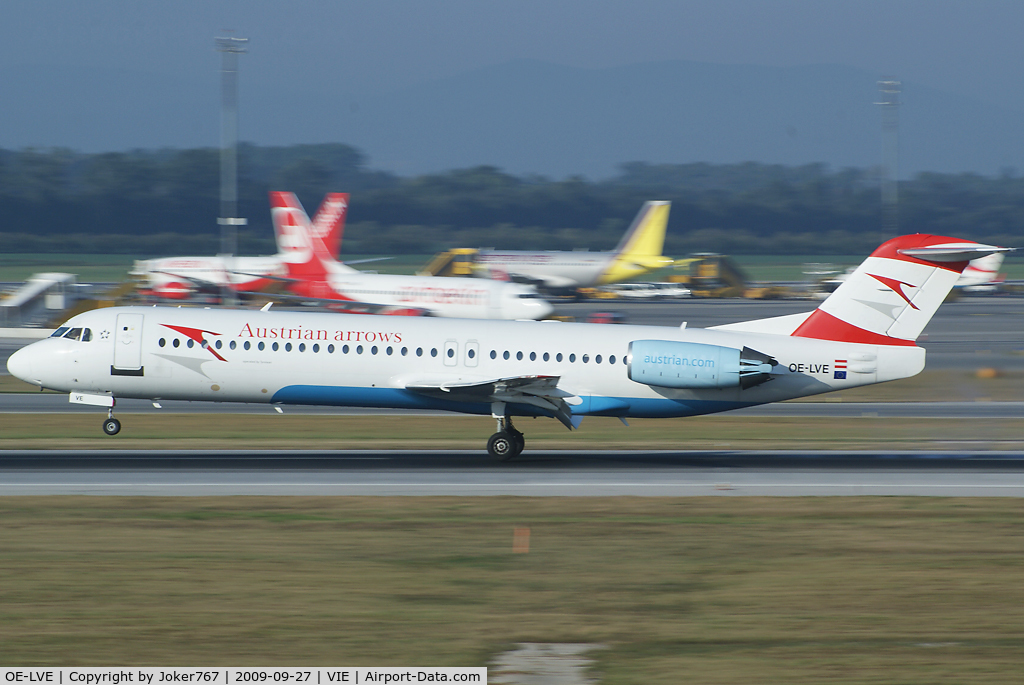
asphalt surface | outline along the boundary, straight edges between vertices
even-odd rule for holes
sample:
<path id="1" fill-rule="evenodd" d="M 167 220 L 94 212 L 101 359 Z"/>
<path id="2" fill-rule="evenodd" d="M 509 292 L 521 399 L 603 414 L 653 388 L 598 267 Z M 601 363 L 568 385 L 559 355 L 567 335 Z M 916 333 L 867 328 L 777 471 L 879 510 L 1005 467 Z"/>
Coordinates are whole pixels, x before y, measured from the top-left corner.
<path id="1" fill-rule="evenodd" d="M 527 452 L 511 462 L 497 462 L 481 451 L 433 452 L 381 451 L 300 452 L 184 451 L 0 451 L 0 495 L 134 495 L 189 496 L 250 495 L 491 496 L 808 496 L 898 495 L 919 496 L 997 496 L 1024 497 L 1024 453 L 950 452 L 923 453 L 667 451 L 578 453 L 568 452 Z"/>
<path id="2" fill-rule="evenodd" d="M 777 403 L 730 411 L 727 415 L 783 417 L 863 417 L 867 416 L 919 418 L 1024 418 L 1024 402 L 987 402 L 974 401 L 938 402 L 831 402 L 823 395 L 824 401 L 801 401 Z M 262 404 L 196 402 L 162 400 L 158 409 L 149 400 L 117 399 L 116 415 L 171 413 L 176 414 L 208 413 L 269 415 L 277 412 L 272 405 Z M 70 403 L 67 395 L 52 393 L 0 393 L 0 414 L 36 413 L 105 415 L 105 408 Z M 351 407 L 286 406 L 281 407 L 283 414 L 352 416 L 365 415 L 411 415 L 432 416 L 455 415 L 449 412 Z"/>

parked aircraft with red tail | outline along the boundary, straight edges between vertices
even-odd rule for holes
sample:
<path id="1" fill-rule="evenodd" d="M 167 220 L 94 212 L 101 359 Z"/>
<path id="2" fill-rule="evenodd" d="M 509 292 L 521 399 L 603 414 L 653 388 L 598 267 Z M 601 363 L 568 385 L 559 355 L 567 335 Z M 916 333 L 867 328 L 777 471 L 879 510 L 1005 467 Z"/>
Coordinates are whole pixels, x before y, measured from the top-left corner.
<path id="1" fill-rule="evenodd" d="M 289 292 L 300 299 L 330 305 L 342 311 L 369 313 L 436 316 L 462 318 L 541 319 L 554 310 L 531 286 L 478 279 L 453 279 L 427 276 L 387 275 L 361 272 L 334 259 L 321 239 L 309 229 L 308 217 L 295 195 L 287 192 L 270 192 L 271 210 L 280 254 L 285 265 Z"/>
<path id="2" fill-rule="evenodd" d="M 130 274 L 143 280 L 145 293 L 165 299 L 187 299 L 199 293 L 219 294 L 226 286 L 237 292 L 257 292 L 281 281 L 287 271 L 281 254 L 261 257 L 227 256 L 173 257 L 136 261 Z M 348 193 L 331 193 L 326 196 L 309 226 L 312 234 L 321 240 L 329 254 L 336 257 L 339 252 L 349 200 Z"/>

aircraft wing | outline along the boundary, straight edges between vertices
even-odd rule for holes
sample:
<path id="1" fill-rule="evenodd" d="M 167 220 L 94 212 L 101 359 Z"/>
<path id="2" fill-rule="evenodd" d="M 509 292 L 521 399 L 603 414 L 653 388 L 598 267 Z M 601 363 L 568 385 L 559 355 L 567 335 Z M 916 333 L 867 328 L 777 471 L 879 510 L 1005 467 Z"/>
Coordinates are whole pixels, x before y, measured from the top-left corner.
<path id="1" fill-rule="evenodd" d="M 574 398 L 578 399 L 574 394 L 558 388 L 559 376 L 529 375 L 491 379 L 466 381 L 460 378 L 445 379 L 437 378 L 407 381 L 404 386 L 406 390 L 433 398 L 464 402 L 476 402 L 528 404 L 552 412 L 556 418 L 571 430 L 579 425 L 582 417 L 573 415 L 569 405 Z"/>

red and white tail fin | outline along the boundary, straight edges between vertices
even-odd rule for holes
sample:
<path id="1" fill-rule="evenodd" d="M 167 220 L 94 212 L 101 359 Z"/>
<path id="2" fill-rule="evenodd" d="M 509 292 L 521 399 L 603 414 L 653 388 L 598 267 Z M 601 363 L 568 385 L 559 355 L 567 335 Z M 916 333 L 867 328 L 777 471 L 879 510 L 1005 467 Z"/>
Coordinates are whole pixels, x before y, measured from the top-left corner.
<path id="1" fill-rule="evenodd" d="M 308 216 L 294 193 L 272 191 L 269 193 L 272 221 L 274 226 L 278 252 L 288 271 L 288 277 L 304 280 L 325 280 L 328 271 L 320 258 L 319 250 L 326 250 L 318 239 L 319 251 L 311 238 L 310 224 Z"/>
<path id="2" fill-rule="evenodd" d="M 311 236 L 321 239 L 332 258 L 338 259 L 349 202 L 349 193 L 329 193 L 325 197 L 320 207 L 310 223 Z"/>
<path id="3" fill-rule="evenodd" d="M 793 336 L 836 341 L 888 345 L 912 345 L 954 285 L 971 259 L 1008 249 L 942 236 L 916 234 L 899 237 L 884 243 L 850 275 L 848 279 L 792 332 Z"/>

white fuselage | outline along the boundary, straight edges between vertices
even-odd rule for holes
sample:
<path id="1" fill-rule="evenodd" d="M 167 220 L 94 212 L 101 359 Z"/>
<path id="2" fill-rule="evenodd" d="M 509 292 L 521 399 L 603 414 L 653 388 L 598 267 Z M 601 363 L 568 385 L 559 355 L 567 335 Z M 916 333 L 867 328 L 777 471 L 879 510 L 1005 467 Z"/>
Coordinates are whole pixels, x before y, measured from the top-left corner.
<path id="1" fill-rule="evenodd" d="M 229 286 L 235 289 L 254 289 L 274 281 L 268 277 L 283 277 L 287 270 L 281 257 L 275 255 L 258 257 L 226 257 L 214 256 L 161 258 L 136 261 L 130 274 L 143 277 L 149 288 L 159 294 L 191 291 L 206 285 L 217 287 Z"/>
<path id="2" fill-rule="evenodd" d="M 60 330 L 85 331 L 75 339 L 51 337 L 19 350 L 8 360 L 11 373 L 27 382 L 59 391 L 137 398 L 347 406 L 432 408 L 483 414 L 492 413 L 492 400 L 454 402 L 408 389 L 430 385 L 438 388 L 535 375 L 555 377 L 573 415 L 661 417 L 703 414 L 907 377 L 917 373 L 924 367 L 924 350 L 918 347 L 856 344 L 741 331 L 523 321 L 486 321 L 245 310 L 147 307 L 119 307 L 91 311 L 74 317 Z M 736 349 L 749 348 L 776 359 L 769 381 L 750 388 L 675 389 L 631 381 L 631 343 L 650 340 L 698 343 Z M 509 401 L 508 415 L 552 415 L 533 406 Z"/>
<path id="3" fill-rule="evenodd" d="M 300 287 L 295 291 L 303 294 L 326 298 L 334 294 L 345 300 L 398 308 L 412 308 L 424 310 L 437 317 L 492 319 L 540 319 L 553 312 L 553 307 L 531 287 L 509 283 L 480 280 L 452 279 L 424 276 L 369 274 L 353 271 L 330 272 L 322 292 L 315 292 L 316 282 L 304 286 L 313 290 L 307 292 Z"/>
<path id="4" fill-rule="evenodd" d="M 564 251 L 533 252 L 519 251 L 489 251 L 481 250 L 475 257 L 476 263 L 492 277 L 502 274 L 523 277 L 540 283 L 549 288 L 571 288 L 590 287 L 597 284 L 616 255 L 611 252 Z"/>

